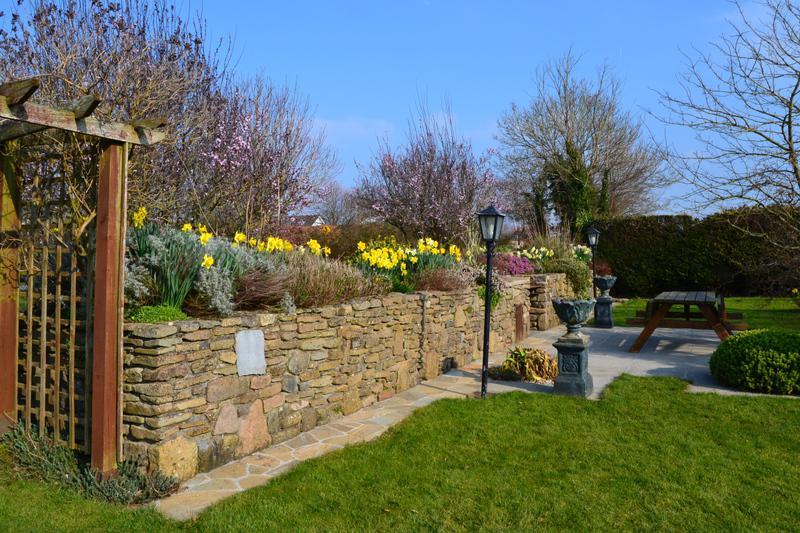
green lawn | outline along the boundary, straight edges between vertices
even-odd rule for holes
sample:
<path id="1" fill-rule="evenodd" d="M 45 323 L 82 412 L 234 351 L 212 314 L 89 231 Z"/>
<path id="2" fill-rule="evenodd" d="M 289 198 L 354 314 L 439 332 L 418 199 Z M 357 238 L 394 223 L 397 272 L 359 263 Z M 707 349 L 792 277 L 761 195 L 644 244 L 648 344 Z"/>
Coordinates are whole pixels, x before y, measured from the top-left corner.
<path id="1" fill-rule="evenodd" d="M 745 322 L 753 329 L 766 328 L 792 330 L 800 331 L 800 308 L 790 298 L 744 297 L 731 297 L 725 299 L 728 312 L 738 312 L 743 313 Z M 635 312 L 646 308 L 646 299 L 632 299 L 622 304 L 616 305 L 612 308 L 613 319 L 616 326 L 625 326 L 625 319 L 635 317 Z M 678 305 L 673 309 L 678 310 Z"/>
<path id="2" fill-rule="evenodd" d="M 615 529 L 792 530 L 800 521 L 800 401 L 794 399 L 739 397 L 684 393 L 685 382 L 670 378 L 636 378 L 624 375 L 608 389 L 600 402 L 546 395 L 514 393 L 480 400 L 444 400 L 420 411 L 376 441 L 347 449 L 304 464 L 265 487 L 247 491 L 208 510 L 195 522 L 178 526 L 152 513 L 90 503 L 41 485 L 5 480 L 0 487 L 0 530 L 63 530 L 155 531 L 176 528 L 205 531 L 385 530 Z"/>

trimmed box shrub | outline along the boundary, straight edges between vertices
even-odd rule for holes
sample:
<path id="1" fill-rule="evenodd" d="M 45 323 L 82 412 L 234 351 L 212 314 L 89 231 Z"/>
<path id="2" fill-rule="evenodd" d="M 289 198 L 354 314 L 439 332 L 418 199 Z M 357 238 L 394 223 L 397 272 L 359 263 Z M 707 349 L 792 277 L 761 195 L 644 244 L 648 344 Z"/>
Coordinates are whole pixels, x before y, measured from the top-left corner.
<path id="1" fill-rule="evenodd" d="M 800 394 L 800 333 L 768 330 L 753 330 L 739 333 L 723 341 L 712 355 L 709 364 L 711 372 L 721 383 L 740 390 L 778 394 Z"/>

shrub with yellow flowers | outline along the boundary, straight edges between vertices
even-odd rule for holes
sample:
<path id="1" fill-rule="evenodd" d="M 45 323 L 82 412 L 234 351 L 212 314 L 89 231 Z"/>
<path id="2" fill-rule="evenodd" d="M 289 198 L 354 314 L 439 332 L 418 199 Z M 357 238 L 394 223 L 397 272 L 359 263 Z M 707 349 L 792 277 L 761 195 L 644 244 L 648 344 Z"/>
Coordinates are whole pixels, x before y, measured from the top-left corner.
<path id="1" fill-rule="evenodd" d="M 414 275 L 424 270 L 432 270 L 440 268 L 451 268 L 461 262 L 462 253 L 459 247 L 455 245 L 446 246 L 429 237 L 418 240 L 416 247 L 401 245 L 392 237 L 383 239 L 373 240 L 368 243 L 362 241 L 357 244 L 357 251 L 352 262 L 366 273 L 384 276 L 391 280 L 394 290 L 400 292 L 409 292 L 414 290 Z"/>

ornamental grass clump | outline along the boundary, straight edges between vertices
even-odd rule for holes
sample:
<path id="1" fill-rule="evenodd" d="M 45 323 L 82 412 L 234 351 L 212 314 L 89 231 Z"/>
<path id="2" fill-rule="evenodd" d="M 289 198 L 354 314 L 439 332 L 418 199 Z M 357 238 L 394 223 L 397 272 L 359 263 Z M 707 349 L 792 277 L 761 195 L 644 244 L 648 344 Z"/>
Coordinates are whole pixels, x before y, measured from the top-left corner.
<path id="1" fill-rule="evenodd" d="M 777 394 L 800 394 L 800 333 L 796 332 L 764 330 L 752 330 L 737 333 L 722 342 L 712 355 L 709 362 L 710 369 L 715 378 L 725 385 L 741 390 Z"/>
<path id="2" fill-rule="evenodd" d="M 539 349 L 527 349 L 520 347 L 515 347 L 509 351 L 506 358 L 501 366 L 492 369 L 492 378 L 506 380 L 541 382 L 554 380 L 559 374 L 557 361 L 546 352 Z"/>
<path id="3" fill-rule="evenodd" d="M 389 292 L 390 282 L 384 277 L 369 274 L 352 265 L 307 253 L 305 254 L 293 254 L 288 260 L 289 280 L 288 292 L 294 305 L 301 307 L 319 307 L 357 298 L 382 295 Z"/>

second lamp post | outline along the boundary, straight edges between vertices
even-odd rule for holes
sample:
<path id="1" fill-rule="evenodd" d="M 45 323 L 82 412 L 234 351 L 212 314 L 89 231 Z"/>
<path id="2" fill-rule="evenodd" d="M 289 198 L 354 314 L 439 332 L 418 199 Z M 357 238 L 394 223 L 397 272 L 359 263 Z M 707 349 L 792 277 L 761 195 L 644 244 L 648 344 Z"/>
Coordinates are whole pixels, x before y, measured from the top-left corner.
<path id="1" fill-rule="evenodd" d="M 496 243 L 501 235 L 505 216 L 497 210 L 493 205 L 481 211 L 478 215 L 482 237 L 486 245 L 485 304 L 482 369 L 481 376 L 481 398 L 485 398 L 487 391 L 489 354 L 489 345 L 491 321 L 492 280 L 493 258 Z"/>
<path id="2" fill-rule="evenodd" d="M 594 226 L 590 226 L 587 230 L 587 237 L 592 255 L 592 277 L 593 297 L 597 299 L 595 276 L 596 278 L 596 248 L 599 241 L 600 231 Z"/>

